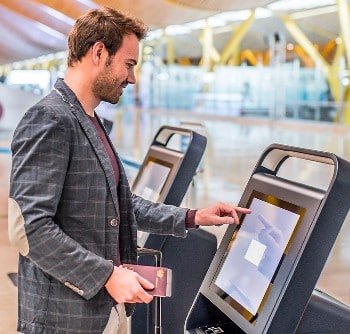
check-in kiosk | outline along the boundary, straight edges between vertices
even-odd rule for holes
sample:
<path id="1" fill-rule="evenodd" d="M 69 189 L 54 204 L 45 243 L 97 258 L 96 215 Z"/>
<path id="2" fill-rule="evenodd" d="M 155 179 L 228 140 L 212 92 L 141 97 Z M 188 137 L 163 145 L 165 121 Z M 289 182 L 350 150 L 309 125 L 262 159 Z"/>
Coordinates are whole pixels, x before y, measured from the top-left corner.
<path id="1" fill-rule="evenodd" d="M 349 209 L 350 203 L 350 163 L 333 154 L 274 144 L 264 151 L 251 176 L 238 205 L 251 208 L 251 213 L 241 217 L 240 226 L 229 226 L 195 299 L 185 323 L 185 333 L 247 333 L 251 334 L 328 333 L 347 334 L 350 328 L 350 308 L 331 297 L 315 289 L 316 284 Z M 325 189 L 320 189 L 314 186 L 280 176 L 279 171 L 290 160 L 306 160 L 331 167 L 331 176 Z"/>
<path id="2" fill-rule="evenodd" d="M 138 232 L 139 258 L 139 264 L 151 265 L 155 264 L 154 254 L 161 254 L 162 266 L 171 268 L 173 272 L 172 297 L 167 298 L 155 298 L 151 305 L 138 304 L 132 317 L 131 330 L 132 334 L 149 333 L 155 333 L 178 334 L 182 332 L 186 316 L 202 282 L 214 255 L 217 249 L 217 241 L 215 236 L 202 229 L 194 231 L 188 231 L 186 238 L 156 235 L 142 232 Z M 183 199 L 195 175 L 206 147 L 206 137 L 190 129 L 164 126 L 159 129 L 152 142 L 132 186 L 132 192 L 145 198 L 154 201 L 177 206 L 181 205 Z M 199 259 L 193 264 L 193 258 Z"/>
<path id="3" fill-rule="evenodd" d="M 157 133 L 154 138 L 132 186 L 132 191 L 137 194 L 147 199 L 173 205 L 180 205 L 185 194 L 196 172 L 196 170 L 205 150 L 206 144 L 206 137 L 190 129 L 167 126 L 162 126 Z M 186 145 L 182 144 L 186 138 Z"/>
<path id="4" fill-rule="evenodd" d="M 206 137 L 190 129 L 167 126 L 162 126 L 158 131 L 153 140 L 133 183 L 131 188 L 133 193 L 151 201 L 158 202 L 178 206 L 180 205 L 195 174 L 206 147 Z M 149 247 L 152 240 L 152 246 L 159 249 L 165 237 L 151 236 L 139 230 L 138 239 L 138 245 L 141 247 Z M 183 145 L 184 140 L 188 145 Z M 159 240 L 157 243 L 155 239 Z"/>

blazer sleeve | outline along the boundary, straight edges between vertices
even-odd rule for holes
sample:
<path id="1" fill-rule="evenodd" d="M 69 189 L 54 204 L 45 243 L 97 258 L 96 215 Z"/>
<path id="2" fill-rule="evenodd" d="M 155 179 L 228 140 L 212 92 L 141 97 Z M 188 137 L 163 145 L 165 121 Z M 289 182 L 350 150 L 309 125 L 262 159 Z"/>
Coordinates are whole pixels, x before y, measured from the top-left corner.
<path id="1" fill-rule="evenodd" d="M 28 111 L 15 131 L 12 143 L 12 165 L 10 187 L 9 212 L 9 230 L 10 240 L 22 255 L 27 257 L 41 269 L 73 290 L 86 299 L 92 298 L 104 285 L 113 269 L 112 263 L 84 248 L 76 241 L 67 235 L 54 220 L 63 186 L 70 155 L 69 133 L 53 108 L 37 107 Z"/>
<path id="2" fill-rule="evenodd" d="M 181 237 L 186 237 L 187 232 L 185 224 L 186 214 L 188 209 L 165 204 L 152 202 L 134 194 L 132 195 L 135 215 L 137 222 L 138 229 L 145 232 L 156 234 L 171 235 Z"/>

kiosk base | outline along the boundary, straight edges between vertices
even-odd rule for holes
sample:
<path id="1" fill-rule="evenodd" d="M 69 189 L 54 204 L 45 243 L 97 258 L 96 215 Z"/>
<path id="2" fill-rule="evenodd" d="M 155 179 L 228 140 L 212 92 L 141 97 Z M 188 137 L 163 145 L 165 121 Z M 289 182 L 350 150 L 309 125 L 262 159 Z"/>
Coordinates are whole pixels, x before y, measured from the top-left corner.
<path id="1" fill-rule="evenodd" d="M 224 324 L 218 324 L 214 326 L 206 326 L 191 330 L 187 331 L 186 330 L 186 334 L 207 334 L 226 333 L 233 333 L 231 334 L 240 333 L 244 333 L 241 331 L 237 331 L 237 330 L 236 326 L 232 323 L 226 323 Z"/>
<path id="2" fill-rule="evenodd" d="M 348 334 L 350 326 L 350 307 L 340 302 L 322 291 L 315 289 L 312 294 L 306 309 L 295 333 L 298 334 L 316 334 L 325 333 Z M 191 329 L 187 329 L 186 334 L 215 334 L 219 333 L 244 334 L 244 332 L 208 300 L 203 296 L 199 296 L 197 306 L 205 319 L 197 319 L 202 324 L 192 324 L 199 327 Z"/>
<path id="3" fill-rule="evenodd" d="M 214 305 L 204 296 L 200 292 L 197 298 L 196 303 L 193 307 L 192 311 L 197 315 L 196 319 L 187 318 L 186 334 L 199 334 L 206 333 L 204 334 L 220 333 L 245 334 L 242 330 Z"/>

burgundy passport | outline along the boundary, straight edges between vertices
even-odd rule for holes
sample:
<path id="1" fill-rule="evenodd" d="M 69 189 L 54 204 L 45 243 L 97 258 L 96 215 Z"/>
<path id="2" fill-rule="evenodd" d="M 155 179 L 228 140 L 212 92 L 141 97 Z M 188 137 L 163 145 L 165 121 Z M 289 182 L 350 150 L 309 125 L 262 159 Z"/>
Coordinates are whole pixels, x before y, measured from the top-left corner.
<path id="1" fill-rule="evenodd" d="M 164 267 L 148 266 L 144 265 L 128 264 L 123 264 L 123 266 L 131 270 L 133 270 L 146 279 L 152 283 L 156 287 L 152 290 L 146 290 L 149 294 L 160 297 L 171 297 L 172 274 L 172 270 L 168 268 Z"/>

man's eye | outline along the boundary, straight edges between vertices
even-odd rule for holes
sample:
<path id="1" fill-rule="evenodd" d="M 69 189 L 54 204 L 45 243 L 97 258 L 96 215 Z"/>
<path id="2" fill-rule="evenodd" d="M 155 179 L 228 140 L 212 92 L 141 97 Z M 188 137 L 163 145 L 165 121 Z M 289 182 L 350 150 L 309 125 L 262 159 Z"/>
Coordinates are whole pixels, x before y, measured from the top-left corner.
<path id="1" fill-rule="evenodd" d="M 131 69 L 133 66 L 133 64 L 127 63 L 126 65 L 127 69 Z"/>

